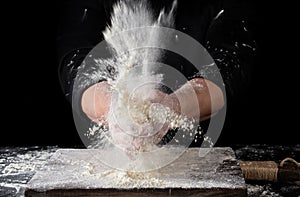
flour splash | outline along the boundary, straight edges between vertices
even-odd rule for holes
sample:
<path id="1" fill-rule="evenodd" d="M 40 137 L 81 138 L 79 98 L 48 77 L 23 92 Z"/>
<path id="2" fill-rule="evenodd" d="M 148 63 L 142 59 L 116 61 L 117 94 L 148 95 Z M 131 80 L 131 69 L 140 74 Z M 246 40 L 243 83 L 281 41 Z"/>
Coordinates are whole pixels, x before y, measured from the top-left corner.
<path id="1" fill-rule="evenodd" d="M 82 85 L 87 87 L 102 80 L 106 80 L 112 90 L 108 93 L 112 95 L 110 111 L 106 117 L 99 117 L 99 120 L 107 120 L 108 125 L 103 125 L 101 121 L 98 121 L 98 125 L 94 126 L 88 132 L 89 137 L 94 136 L 97 138 L 89 147 L 94 148 L 104 147 L 108 144 L 112 144 L 117 147 L 131 153 L 152 151 L 158 149 L 157 145 L 163 136 L 170 129 L 180 128 L 183 131 L 190 131 L 194 129 L 196 121 L 174 112 L 173 109 L 161 104 L 162 99 L 158 100 L 161 96 L 160 90 L 164 76 L 158 70 L 161 65 L 160 61 L 164 54 L 164 50 L 161 48 L 166 48 L 171 39 L 175 36 L 171 30 L 174 26 L 174 17 L 177 5 L 177 1 L 175 0 L 168 10 L 162 9 L 156 18 L 151 10 L 151 6 L 145 1 L 127 1 L 120 1 L 114 5 L 111 17 L 111 25 L 106 28 L 103 35 L 111 55 L 109 58 L 95 58 L 93 67 L 89 68 L 89 72 L 83 74 Z M 154 46 L 162 46 L 160 49 Z M 160 28 L 165 28 L 163 32 Z M 83 67 L 88 65 L 83 64 Z"/>

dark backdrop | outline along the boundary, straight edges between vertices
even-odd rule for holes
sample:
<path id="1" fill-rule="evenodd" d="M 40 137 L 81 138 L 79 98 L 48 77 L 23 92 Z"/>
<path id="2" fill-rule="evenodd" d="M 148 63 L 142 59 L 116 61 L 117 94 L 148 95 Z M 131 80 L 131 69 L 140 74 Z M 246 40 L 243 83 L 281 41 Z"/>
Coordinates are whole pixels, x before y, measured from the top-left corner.
<path id="1" fill-rule="evenodd" d="M 77 134 L 70 105 L 64 98 L 59 85 L 57 71 L 58 63 L 55 50 L 55 38 L 57 19 L 57 1 L 22 1 L 14 2 L 10 5 L 3 6 L 3 10 L 9 11 L 2 16 L 4 26 L 1 31 L 2 36 L 1 91 L 1 110 L 2 114 L 1 121 L 2 125 L 0 139 L 0 146 L 21 146 L 44 145 L 75 146 L 82 144 Z M 298 24 L 294 5 L 285 3 L 275 5 L 273 1 L 268 3 L 256 2 L 252 1 L 253 5 L 250 9 L 255 9 L 256 14 L 253 16 L 257 24 L 257 41 L 260 48 L 258 61 L 254 68 L 253 80 L 250 89 L 236 109 L 236 118 L 222 134 L 218 141 L 218 145 L 249 144 L 257 143 L 272 144 L 295 144 L 299 142 L 297 135 L 299 131 L 298 124 L 299 96 L 297 96 L 298 88 L 299 45 L 298 33 L 296 29 Z"/>

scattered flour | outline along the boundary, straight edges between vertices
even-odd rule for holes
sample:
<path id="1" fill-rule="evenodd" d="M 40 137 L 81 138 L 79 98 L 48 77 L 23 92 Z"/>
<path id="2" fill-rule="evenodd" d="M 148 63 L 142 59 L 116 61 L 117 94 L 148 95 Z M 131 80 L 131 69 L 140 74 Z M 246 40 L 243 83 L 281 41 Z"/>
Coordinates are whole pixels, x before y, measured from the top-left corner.
<path id="1" fill-rule="evenodd" d="M 157 18 L 155 18 L 147 1 L 142 0 L 140 1 L 120 1 L 114 5 L 111 20 L 111 25 L 107 27 L 103 33 L 106 42 L 112 55 L 112 58 L 94 58 L 95 65 L 89 65 L 88 71 L 82 73 L 81 86 L 88 86 L 99 81 L 104 79 L 110 84 L 111 88 L 112 101 L 110 110 L 106 118 L 108 122 L 108 128 L 104 126 L 101 122 L 91 127 L 86 135 L 91 138 L 96 136 L 95 140 L 89 147 L 93 148 L 106 146 L 111 143 L 127 151 L 134 152 L 138 152 L 151 151 L 166 133 L 168 129 L 179 128 L 187 131 L 195 128 L 195 120 L 186 117 L 178 114 L 168 107 L 162 105 L 158 102 L 153 102 L 159 95 L 159 89 L 162 84 L 163 75 L 157 72 L 159 65 L 158 63 L 163 55 L 163 50 L 153 48 L 148 46 L 167 45 L 173 35 L 171 30 L 169 34 L 159 29 L 161 27 L 167 27 L 172 28 L 174 25 L 174 14 L 177 4 L 175 0 L 167 13 L 163 8 Z M 84 64 L 81 66 L 86 69 L 87 65 Z M 150 31 L 147 27 L 151 27 Z"/>
<path id="2" fill-rule="evenodd" d="M 111 16 L 111 23 L 103 32 L 105 49 L 97 49 L 92 52 L 79 68 L 75 85 L 82 89 L 104 80 L 111 86 L 108 93 L 111 97 L 110 109 L 106 117 L 99 117 L 98 122 L 92 122 L 85 134 L 88 139 L 86 144 L 89 149 L 110 149 L 116 151 L 109 155 L 99 156 L 100 160 L 114 168 L 129 171 L 126 165 L 132 161 L 143 160 L 133 171 L 137 172 L 146 171 L 164 166 L 178 158 L 193 140 L 201 142 L 203 138 L 198 119 L 185 116 L 184 113 L 178 113 L 178 108 L 186 109 L 184 105 L 180 107 L 182 98 L 178 97 L 179 105 L 171 105 L 167 100 L 163 100 L 165 95 L 160 90 L 166 85 L 162 82 L 167 79 L 159 70 L 164 56 L 164 50 L 176 37 L 175 32 L 171 30 L 174 26 L 174 16 L 177 5 L 177 0 L 167 8 L 162 9 L 156 18 L 146 0 L 121 0 L 114 5 Z M 184 146 L 184 148 L 166 159 L 159 153 L 164 145 L 176 146 Z M 190 93 L 196 93 L 191 87 L 179 89 Z M 109 51 L 109 55 L 104 57 L 98 53 L 102 50 Z M 121 158 L 121 149 L 131 161 Z M 212 147 L 212 142 L 206 136 L 208 147 Z M 102 120 L 107 120 L 104 125 Z M 152 46 L 162 46 L 161 48 Z M 203 88 L 200 84 L 198 88 Z"/>
<path id="3" fill-rule="evenodd" d="M 144 187 L 142 188 L 157 187 L 162 187 L 162 186 L 167 184 L 167 182 L 154 176 L 154 174 L 146 173 L 133 173 L 121 171 L 111 170 L 112 171 L 107 171 L 100 175 L 100 176 L 105 177 L 117 183 L 117 186 L 121 188 L 129 188 L 127 187 L 135 188 L 139 188 Z"/>

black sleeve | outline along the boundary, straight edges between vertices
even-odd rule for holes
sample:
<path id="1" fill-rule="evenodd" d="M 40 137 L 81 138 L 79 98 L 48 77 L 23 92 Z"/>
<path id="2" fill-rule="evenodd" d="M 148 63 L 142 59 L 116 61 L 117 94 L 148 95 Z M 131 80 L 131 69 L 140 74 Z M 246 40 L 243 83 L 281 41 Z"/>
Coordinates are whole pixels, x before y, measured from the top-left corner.
<path id="1" fill-rule="evenodd" d="M 60 9 L 59 10 L 57 36 L 57 55 L 59 62 L 59 66 L 58 73 L 61 86 L 66 98 L 71 102 L 73 83 L 77 72 L 77 68 L 79 67 L 86 56 L 94 46 L 96 46 L 103 38 L 102 32 L 105 28 L 107 20 L 107 14 L 104 5 L 101 0 L 62 0 L 59 5 Z"/>
<path id="2" fill-rule="evenodd" d="M 213 81 L 218 85 L 224 87 L 226 92 L 226 103 L 227 107 L 226 120 L 222 133 L 232 134 L 232 129 L 234 131 L 233 122 L 241 120 L 237 117 L 242 115 L 236 111 L 242 106 L 238 103 L 243 103 L 243 101 L 247 95 L 252 83 L 252 71 L 257 62 L 257 56 L 258 47 L 256 41 L 257 28 L 254 3 L 250 0 L 226 0 L 220 1 L 211 7 L 210 12 L 210 23 L 202 41 L 203 45 L 207 50 L 215 62 L 220 73 L 223 81 Z M 202 135 L 206 133 L 210 119 L 201 123 L 202 134 L 198 133 L 196 135 L 201 136 L 197 139 L 203 139 Z M 202 144 L 202 140 L 198 140 L 196 144 L 195 140 L 190 146 L 199 146 Z M 197 77 L 201 77 L 201 73 L 199 73 Z"/>
<path id="3" fill-rule="evenodd" d="M 252 69 L 256 59 L 257 45 L 255 39 L 255 31 L 254 8 L 252 4 L 244 0 L 237 1 L 231 0 L 225 0 L 220 11 L 217 12 L 208 29 L 204 43 L 206 48 L 214 60 L 222 76 L 226 91 L 227 99 L 228 102 L 234 102 L 248 87 L 251 81 Z"/>

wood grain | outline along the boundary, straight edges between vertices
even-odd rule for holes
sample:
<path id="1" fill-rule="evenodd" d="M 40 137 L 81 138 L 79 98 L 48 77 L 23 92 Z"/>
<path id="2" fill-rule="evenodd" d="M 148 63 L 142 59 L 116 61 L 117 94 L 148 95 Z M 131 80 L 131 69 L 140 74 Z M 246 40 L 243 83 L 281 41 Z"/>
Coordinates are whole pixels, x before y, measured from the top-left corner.
<path id="1" fill-rule="evenodd" d="M 188 148 L 185 153 L 172 163 L 155 171 L 156 178 L 164 181 L 164 185 L 159 185 L 154 188 L 150 186 L 142 185 L 138 187 L 129 185 L 121 188 L 116 181 L 106 180 L 110 177 L 94 176 L 93 173 L 97 174 L 109 170 L 107 166 L 102 165 L 97 161 L 93 160 L 93 150 L 87 149 L 60 149 L 54 154 L 43 170 L 37 172 L 29 182 L 25 191 L 25 197 L 35 197 L 70 196 L 74 197 L 79 196 L 92 196 L 96 197 L 109 196 L 137 196 L 142 197 L 159 196 L 202 196 L 206 197 L 215 196 L 240 196 L 242 197 L 247 195 L 246 187 L 242 172 L 232 149 L 227 147 L 217 147 L 210 149 Z M 86 162 L 90 165 L 94 164 L 98 168 L 94 171 L 89 171 L 89 176 L 78 176 L 78 174 L 86 174 Z"/>
<path id="2" fill-rule="evenodd" d="M 68 190 L 51 190 L 46 192 L 26 191 L 26 197 L 55 197 L 59 196 L 68 197 L 75 197 L 79 196 L 92 197 L 105 197 L 109 196 L 116 197 L 164 197 L 170 196 L 175 197 L 245 197 L 247 194 L 246 190 L 242 189 L 213 189 L 215 190 L 207 189 L 136 189 L 128 190 L 106 189 L 93 189 L 89 190 L 72 189 Z"/>

